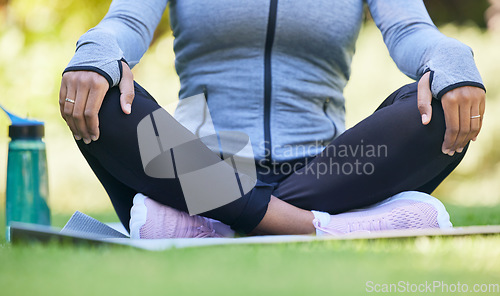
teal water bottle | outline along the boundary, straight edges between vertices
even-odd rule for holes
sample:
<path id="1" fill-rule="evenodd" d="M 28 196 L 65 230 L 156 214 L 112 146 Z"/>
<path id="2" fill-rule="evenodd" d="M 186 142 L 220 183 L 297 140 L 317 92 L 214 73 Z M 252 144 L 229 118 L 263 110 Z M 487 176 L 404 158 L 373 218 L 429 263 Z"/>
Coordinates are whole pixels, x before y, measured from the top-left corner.
<path id="1" fill-rule="evenodd" d="M 47 203 L 48 197 L 48 179 L 45 144 L 42 140 L 44 133 L 44 126 L 43 122 L 21 118 L 9 112 L 0 106 L 8 115 L 12 123 L 9 127 L 9 136 L 11 140 L 9 144 L 7 170 L 6 197 L 6 211 L 7 241 L 10 241 L 9 228 L 10 222 L 14 221 L 46 225 L 50 225 L 50 210 Z"/>

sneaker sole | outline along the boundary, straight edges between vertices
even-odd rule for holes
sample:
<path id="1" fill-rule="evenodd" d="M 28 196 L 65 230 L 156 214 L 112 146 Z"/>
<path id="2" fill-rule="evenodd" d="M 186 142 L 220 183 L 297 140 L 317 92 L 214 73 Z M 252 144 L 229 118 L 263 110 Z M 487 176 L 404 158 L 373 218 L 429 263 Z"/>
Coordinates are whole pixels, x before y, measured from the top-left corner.
<path id="1" fill-rule="evenodd" d="M 147 215 L 147 208 L 145 204 L 145 200 L 147 197 L 140 193 L 137 193 L 133 199 L 133 205 L 131 209 L 131 218 L 129 223 L 130 233 L 130 239 L 140 239 L 140 230 L 142 226 L 146 223 Z"/>

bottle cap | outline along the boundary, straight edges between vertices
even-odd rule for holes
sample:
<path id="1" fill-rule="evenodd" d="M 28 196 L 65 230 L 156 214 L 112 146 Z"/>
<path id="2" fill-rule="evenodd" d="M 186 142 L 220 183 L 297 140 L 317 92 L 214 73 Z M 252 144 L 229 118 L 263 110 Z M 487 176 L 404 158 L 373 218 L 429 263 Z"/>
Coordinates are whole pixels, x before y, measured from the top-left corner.
<path id="1" fill-rule="evenodd" d="M 9 137 L 12 139 L 27 139 L 42 138 L 44 135 L 44 123 L 40 121 L 29 119 L 22 118 L 13 114 L 9 112 L 4 108 L 0 104 L 0 108 L 9 116 L 12 124 L 9 127 Z"/>
<path id="2" fill-rule="evenodd" d="M 42 124 L 34 125 L 10 125 L 9 128 L 9 137 L 12 139 L 42 138 L 44 135 L 44 127 L 43 122 Z"/>

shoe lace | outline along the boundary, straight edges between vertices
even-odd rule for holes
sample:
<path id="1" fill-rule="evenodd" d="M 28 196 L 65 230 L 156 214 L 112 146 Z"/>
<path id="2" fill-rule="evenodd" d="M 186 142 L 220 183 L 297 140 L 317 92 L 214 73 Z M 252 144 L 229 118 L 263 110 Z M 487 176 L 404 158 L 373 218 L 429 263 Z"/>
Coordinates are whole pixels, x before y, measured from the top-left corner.
<path id="1" fill-rule="evenodd" d="M 348 223 L 348 229 L 346 232 L 321 226 L 319 219 L 314 219 L 313 224 L 315 228 L 328 234 L 336 236 L 352 234 L 357 233 L 355 234 L 362 233 L 369 233 L 376 230 L 381 230 L 383 224 L 380 220 L 362 221 L 354 221 Z M 363 226 L 369 226 L 366 228 Z M 376 221 L 379 223 L 374 223 Z"/>
<path id="2" fill-rule="evenodd" d="M 358 220 L 347 222 L 348 229 L 347 233 L 366 231 L 370 232 L 371 231 L 379 231 L 385 228 L 386 221 L 382 217 L 382 219 L 359 220 Z"/>
<path id="3" fill-rule="evenodd" d="M 314 219 L 313 222 L 313 224 L 316 229 L 329 234 L 332 235 L 342 235 L 345 234 L 337 230 L 327 228 L 322 226 L 320 221 L 318 220 L 320 219 Z"/>
<path id="4" fill-rule="evenodd" d="M 195 236 L 195 238 L 218 238 L 222 237 L 220 234 L 216 233 L 215 229 L 213 227 L 212 223 L 209 221 L 203 221 L 206 222 L 196 228 L 197 232 L 198 232 Z"/>

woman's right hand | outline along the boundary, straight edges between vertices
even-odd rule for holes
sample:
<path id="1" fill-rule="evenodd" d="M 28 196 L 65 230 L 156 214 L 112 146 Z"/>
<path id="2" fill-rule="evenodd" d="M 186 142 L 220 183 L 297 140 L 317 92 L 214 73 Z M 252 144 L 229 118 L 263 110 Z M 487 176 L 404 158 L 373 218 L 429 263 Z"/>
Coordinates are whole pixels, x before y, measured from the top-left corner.
<path id="1" fill-rule="evenodd" d="M 109 84 L 103 76 L 95 72 L 89 71 L 72 71 L 64 73 L 62 77 L 61 86 L 59 96 L 60 113 L 68 125 L 76 140 L 82 139 L 87 145 L 92 141 L 97 141 L 99 137 L 99 124 L 98 113 L 105 95 L 109 88 Z M 126 114 L 131 114 L 131 107 L 134 97 L 134 90 L 133 75 L 130 69 L 126 63 L 122 62 L 122 78 L 119 85 L 120 93 L 120 104 L 123 112 Z"/>

